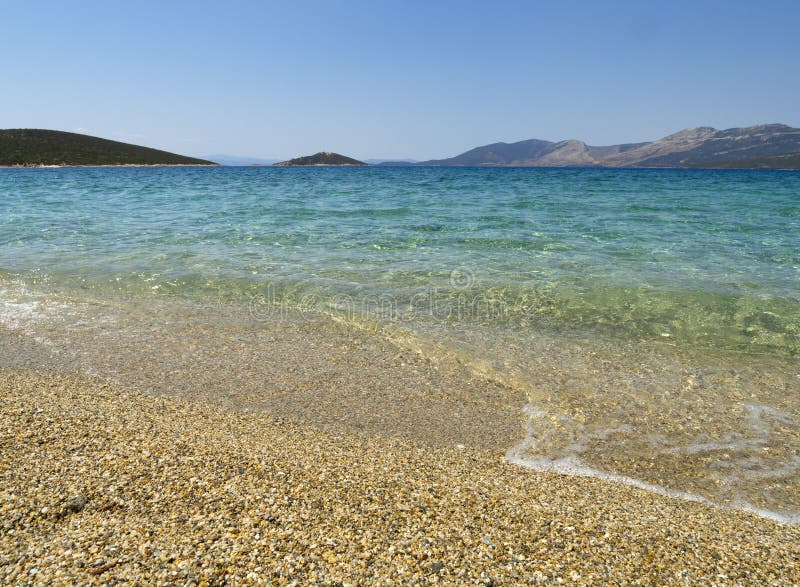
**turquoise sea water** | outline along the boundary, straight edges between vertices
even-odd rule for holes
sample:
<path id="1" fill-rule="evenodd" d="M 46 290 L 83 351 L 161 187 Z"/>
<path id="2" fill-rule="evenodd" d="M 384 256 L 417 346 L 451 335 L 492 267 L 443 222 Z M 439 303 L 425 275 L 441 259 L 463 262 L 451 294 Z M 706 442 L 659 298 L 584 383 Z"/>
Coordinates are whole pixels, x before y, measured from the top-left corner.
<path id="1" fill-rule="evenodd" d="M 231 298 L 261 296 L 291 304 L 346 304 L 358 310 L 372 303 L 370 296 L 390 297 L 393 314 L 470 318 L 507 324 L 589 329 L 612 336 L 667 339 L 681 345 L 698 345 L 791 356 L 800 354 L 800 173 L 738 171 L 389 168 L 189 169 L 124 169 L 3 170 L 0 174 L 0 276 L 11 278 L 140 295 L 183 295 Z"/>
<path id="2" fill-rule="evenodd" d="M 181 300 L 204 306 L 239 304 L 258 319 L 291 312 L 324 312 L 354 324 L 378 324 L 392 340 L 421 352 L 449 354 L 481 375 L 523 390 L 527 397 L 528 438 L 509 450 L 509 459 L 532 467 L 576 474 L 597 474 L 650 488 L 659 487 L 789 520 L 800 518 L 800 173 L 773 171 L 425 168 L 88 168 L 0 170 L 0 322 L 16 329 L 35 319 L 35 296 L 46 296 L 51 310 L 80 299 Z"/>

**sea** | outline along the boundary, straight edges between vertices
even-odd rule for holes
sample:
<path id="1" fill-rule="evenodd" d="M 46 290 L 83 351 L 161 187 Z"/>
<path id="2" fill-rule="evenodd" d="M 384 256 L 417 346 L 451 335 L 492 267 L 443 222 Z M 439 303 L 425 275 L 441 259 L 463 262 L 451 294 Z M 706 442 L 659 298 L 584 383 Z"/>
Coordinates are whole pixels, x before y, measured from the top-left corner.
<path id="1" fill-rule="evenodd" d="M 131 168 L 0 169 L 0 325 L 64 356 L 82 347 L 81 369 L 104 375 L 110 349 L 119 356 L 117 372 L 139 351 L 142 332 L 177 318 L 206 324 L 205 339 L 234 320 L 242 338 L 271 321 L 331 320 L 439 364 L 456 363 L 475 376 L 521 394 L 519 438 L 509 440 L 504 458 L 522 467 L 566 475 L 590 475 L 720 507 L 748 511 L 786 523 L 800 524 L 800 172 L 749 170 L 376 167 L 151 167 Z M 200 361 L 187 375 L 199 387 L 215 377 Z M 164 361 L 183 350 L 163 349 Z"/>

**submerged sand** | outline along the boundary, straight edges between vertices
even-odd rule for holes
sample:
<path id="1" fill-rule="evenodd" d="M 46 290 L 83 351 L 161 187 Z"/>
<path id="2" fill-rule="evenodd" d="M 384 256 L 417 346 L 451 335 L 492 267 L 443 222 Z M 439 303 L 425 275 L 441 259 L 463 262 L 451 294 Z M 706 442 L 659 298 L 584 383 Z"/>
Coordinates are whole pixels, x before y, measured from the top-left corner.
<path id="1" fill-rule="evenodd" d="M 800 579 L 800 530 L 741 512 L 731 512 L 592 479 L 533 472 L 505 463 L 498 451 L 428 445 L 362 432 L 341 432 L 194 400 L 160 397 L 109 384 L 101 378 L 19 367 L 0 369 L 0 584 L 175 584 L 179 585 L 312 584 L 455 584 L 494 585 L 523 584 L 796 584 Z"/>
<path id="2" fill-rule="evenodd" d="M 536 469 L 596 472 L 663 490 L 688 493 L 731 509 L 756 509 L 779 520 L 797 520 L 800 509 L 800 429 L 798 425 L 800 382 L 795 363 L 762 357 L 695 356 L 694 352 L 555 335 L 533 328 L 530 338 L 518 339 L 516 333 L 458 323 L 419 331 L 403 323 L 375 324 L 312 313 L 282 312 L 271 306 L 175 299 L 66 298 L 57 295 L 9 304 L 0 321 L 0 366 L 23 366 L 100 375 L 120 385 L 156 394 L 208 401 L 227 409 L 263 412 L 335 433 L 360 433 L 400 438 L 435 447 L 463 446 L 504 453 L 513 447 L 513 457 Z"/>

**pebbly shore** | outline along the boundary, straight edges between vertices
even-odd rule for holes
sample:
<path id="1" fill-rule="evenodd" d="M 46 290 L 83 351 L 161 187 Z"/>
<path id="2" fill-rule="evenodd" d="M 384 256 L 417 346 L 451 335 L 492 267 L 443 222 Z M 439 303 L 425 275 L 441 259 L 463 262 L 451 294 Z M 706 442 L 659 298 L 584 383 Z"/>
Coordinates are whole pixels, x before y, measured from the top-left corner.
<path id="1" fill-rule="evenodd" d="M 420 445 L 407 440 L 362 433 L 337 433 L 264 414 L 245 413 L 205 402 L 154 396 L 110 384 L 101 378 L 51 371 L 10 368 L 0 372 L 0 583 L 21 585 L 130 584 L 179 585 L 423 585 L 608 584 L 631 585 L 791 585 L 800 582 L 800 528 L 783 525 L 742 512 L 727 511 L 592 479 L 531 472 L 506 463 L 497 451 Z"/>

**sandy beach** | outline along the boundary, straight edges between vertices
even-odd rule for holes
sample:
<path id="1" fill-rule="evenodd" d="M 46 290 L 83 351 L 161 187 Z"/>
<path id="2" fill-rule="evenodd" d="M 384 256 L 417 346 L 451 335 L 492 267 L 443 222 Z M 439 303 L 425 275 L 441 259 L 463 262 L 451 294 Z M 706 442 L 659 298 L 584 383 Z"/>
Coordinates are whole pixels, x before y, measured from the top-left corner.
<path id="1" fill-rule="evenodd" d="M 110 584 L 213 585 L 278 584 L 356 585 L 361 584 L 645 584 L 795 585 L 800 575 L 800 530 L 746 514 L 721 510 L 592 479 L 534 473 L 506 463 L 496 451 L 426 446 L 369 434 L 337 434 L 266 415 L 247 414 L 202 402 L 158 397 L 110 385 L 100 378 L 7 367 L 0 372 L 2 463 L 0 467 L 0 583 L 33 585 Z"/>
<path id="2" fill-rule="evenodd" d="M 52 177 L 63 180 L 56 197 L 50 174 L 10 174 L 5 180 L 17 213 L 4 219 L 4 264 L 0 264 L 0 585 L 792 585 L 800 581 L 796 280 L 772 267 L 737 263 L 734 243 L 723 260 L 753 287 L 754 270 L 766 284 L 750 296 L 621 286 L 627 280 L 677 273 L 654 266 L 642 251 L 617 282 L 583 284 L 615 270 L 607 246 L 626 256 L 632 238 L 663 245 L 665 232 L 679 225 L 648 223 L 629 210 L 628 189 L 671 193 L 679 205 L 717 176 L 699 177 L 699 186 L 641 172 L 616 180 L 605 201 L 612 211 L 635 215 L 612 239 L 604 230 L 586 246 L 596 208 L 579 203 L 573 180 L 586 185 L 606 177 L 593 171 L 559 171 L 555 176 L 512 170 L 493 179 L 511 195 L 498 212 L 482 170 L 297 171 L 275 175 L 221 169 L 211 177 L 194 170 L 141 172 L 142 176 L 78 170 Z M 791 184 L 778 189 L 767 178 L 748 179 L 773 192 L 775 201 L 759 211 L 768 222 L 795 195 Z M 687 280 L 698 267 L 715 268 L 690 251 L 664 261 Z M 517 222 L 517 211 L 549 209 L 550 216 L 536 221 L 556 234 L 530 237 L 531 222 Z M 690 239 L 666 232 L 673 241 L 721 245 L 712 232 L 695 229 Z M 797 247 L 788 239 L 764 250 L 775 258 L 792 258 Z M 650 204 L 666 214 L 674 213 L 660 195 Z M 497 227 L 472 230 L 490 217 Z M 32 227 L 22 236 L 17 227 L 22 219 Z"/>

